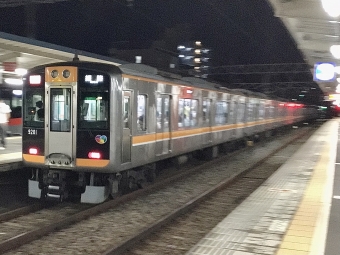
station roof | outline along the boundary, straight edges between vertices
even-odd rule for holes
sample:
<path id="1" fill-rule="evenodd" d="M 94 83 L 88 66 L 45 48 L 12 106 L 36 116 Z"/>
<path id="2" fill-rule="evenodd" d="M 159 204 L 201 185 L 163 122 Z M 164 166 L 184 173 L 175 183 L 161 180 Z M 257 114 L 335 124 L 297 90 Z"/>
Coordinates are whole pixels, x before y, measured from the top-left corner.
<path id="1" fill-rule="evenodd" d="M 83 61 L 92 61 L 117 65 L 125 64 L 127 62 L 120 60 L 78 50 L 32 39 L 28 38 L 0 32 L 0 61 L 2 64 L 2 75 L 3 77 L 15 75 L 11 68 L 20 68 L 29 69 L 35 66 L 49 63 L 65 61 L 71 61 L 77 55 L 78 58 Z"/>
<path id="2" fill-rule="evenodd" d="M 303 54 L 306 62 L 309 64 L 312 73 L 314 70 L 314 64 L 320 62 L 332 62 L 339 66 L 340 64 L 340 59 L 336 59 L 330 52 L 330 47 L 333 45 L 340 45 L 340 18 L 333 18 L 324 10 L 321 0 L 266 0 L 270 3 L 274 10 L 275 16 L 281 19 L 281 20 L 295 41 L 298 47 Z M 335 92 L 338 82 L 334 81 L 335 82 L 317 82 L 322 91 L 327 94 Z"/>

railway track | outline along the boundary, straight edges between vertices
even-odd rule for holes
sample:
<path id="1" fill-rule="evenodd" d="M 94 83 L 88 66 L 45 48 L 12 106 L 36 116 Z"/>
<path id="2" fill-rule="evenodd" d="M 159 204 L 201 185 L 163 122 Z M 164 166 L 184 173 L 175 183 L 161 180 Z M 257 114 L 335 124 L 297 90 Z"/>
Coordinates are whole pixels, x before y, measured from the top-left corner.
<path id="1" fill-rule="evenodd" d="M 0 223 L 6 221 L 12 220 L 23 215 L 28 214 L 42 209 L 46 206 L 40 203 L 39 203 L 30 204 L 30 205 L 20 206 L 19 207 L 12 209 L 3 209 L 3 211 L 0 211 Z"/>
<path id="2" fill-rule="evenodd" d="M 301 144 L 305 139 L 301 138 L 301 140 L 295 140 L 292 144 L 288 145 L 290 149 L 278 151 L 261 162 L 256 166 L 250 168 L 232 180 L 226 179 L 212 188 L 207 192 L 185 204 L 180 210 L 176 210 L 145 230 L 130 238 L 120 245 L 107 250 L 100 255 L 115 255 L 122 254 L 126 255 L 157 254 L 163 254 L 180 255 L 185 254 L 211 230 L 239 205 L 277 170 L 286 160 Z M 194 252 L 189 254 L 196 254 Z"/>
<path id="3" fill-rule="evenodd" d="M 89 208 L 91 206 L 79 204 L 78 205 L 70 204 L 58 204 L 56 205 L 39 203 L 8 211 L 0 215 L 0 254 L 15 248 L 25 243 L 35 240 L 48 233 L 58 228 L 58 224 L 62 219 L 71 217 L 76 214 Z"/>
<path id="4" fill-rule="evenodd" d="M 243 153 L 235 154 L 231 160 L 229 156 L 223 156 L 211 162 L 203 162 L 200 166 L 196 166 L 185 172 L 156 183 L 146 188 L 100 205 L 92 207 L 79 213 L 74 213 L 69 217 L 63 216 L 61 220 L 54 219 L 53 223 L 32 231 L 30 235 L 23 238 L 6 240 L 11 244 L 6 245 L 4 240 L 0 245 L 0 253 L 13 254 L 42 254 L 46 253 L 53 254 L 123 254 L 139 241 L 185 212 L 192 209 L 196 201 L 206 200 L 205 196 L 216 191 L 211 188 L 221 183 L 223 179 L 228 183 L 242 173 L 259 164 L 271 155 L 307 132 L 314 128 L 305 128 L 295 131 L 295 136 L 282 136 L 265 144 L 249 148 Z M 263 182 L 263 177 L 258 179 Z"/>

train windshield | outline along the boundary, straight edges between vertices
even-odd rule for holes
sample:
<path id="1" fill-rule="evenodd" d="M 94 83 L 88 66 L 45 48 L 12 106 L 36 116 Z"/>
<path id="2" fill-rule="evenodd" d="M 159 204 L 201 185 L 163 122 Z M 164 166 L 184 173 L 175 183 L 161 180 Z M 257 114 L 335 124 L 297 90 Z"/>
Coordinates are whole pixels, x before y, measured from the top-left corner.
<path id="1" fill-rule="evenodd" d="M 90 70 L 79 69 L 79 81 L 78 104 L 78 129 L 96 129 L 109 130 L 109 96 L 110 80 L 110 76 L 106 74 Z"/>
<path id="2" fill-rule="evenodd" d="M 43 128 L 44 126 L 43 100 L 44 92 L 44 88 L 37 88 L 35 89 L 31 89 L 26 91 L 25 100 L 25 105 L 26 105 L 23 109 L 23 114 L 24 118 L 23 121 L 23 125 L 27 127 L 39 127 Z"/>
<path id="3" fill-rule="evenodd" d="M 78 128 L 83 129 L 109 129 L 108 118 L 109 113 L 108 100 L 108 92 L 90 92 L 82 91 L 80 94 L 80 104 L 78 116 L 79 118 Z"/>

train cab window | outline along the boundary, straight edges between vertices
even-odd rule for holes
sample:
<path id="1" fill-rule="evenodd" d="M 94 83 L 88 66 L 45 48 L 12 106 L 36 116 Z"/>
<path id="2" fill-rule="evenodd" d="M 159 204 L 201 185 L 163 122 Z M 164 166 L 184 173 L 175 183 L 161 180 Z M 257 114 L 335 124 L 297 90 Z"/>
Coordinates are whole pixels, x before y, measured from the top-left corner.
<path id="1" fill-rule="evenodd" d="M 23 109 L 23 114 L 24 118 L 23 121 L 23 125 L 27 127 L 39 127 L 43 128 L 44 126 L 44 118 L 39 118 L 38 115 L 38 110 L 41 109 L 37 105 L 38 102 L 42 102 L 44 101 L 43 97 L 44 93 L 44 89 L 37 89 L 33 90 L 30 90 L 26 91 L 25 102 L 25 106 Z"/>
<path id="2" fill-rule="evenodd" d="M 145 95 L 138 95 L 137 98 L 137 130 L 140 131 L 145 131 L 146 129 L 146 120 L 147 120 L 145 116 L 146 116 L 146 108 L 147 96 Z"/>
<path id="3" fill-rule="evenodd" d="M 178 123 L 178 127 L 192 127 L 197 125 L 197 114 L 198 104 L 198 100 L 192 99 L 179 99 L 178 110 L 178 116 L 179 118 Z"/>
<path id="4" fill-rule="evenodd" d="M 104 92 L 88 92 L 82 91 L 80 94 L 80 101 L 79 99 L 80 104 L 78 107 L 78 128 L 83 129 L 108 129 L 109 102 L 108 101 L 108 92 L 102 91 Z"/>

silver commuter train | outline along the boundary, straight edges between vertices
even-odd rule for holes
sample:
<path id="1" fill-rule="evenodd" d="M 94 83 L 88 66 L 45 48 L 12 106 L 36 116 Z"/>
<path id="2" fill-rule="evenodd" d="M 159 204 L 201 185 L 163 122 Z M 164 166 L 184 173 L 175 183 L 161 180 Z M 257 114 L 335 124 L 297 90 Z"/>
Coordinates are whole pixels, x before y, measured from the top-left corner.
<path id="1" fill-rule="evenodd" d="M 236 141 L 252 140 L 256 137 L 281 127 L 316 118 L 316 111 L 312 108 L 307 108 L 302 105 L 270 99 L 263 95 L 255 94 L 248 91 L 235 91 L 224 89 L 217 84 L 194 78 L 183 78 L 160 75 L 157 69 L 139 64 L 130 64 L 117 67 L 112 65 L 77 61 L 57 63 L 32 68 L 24 78 L 23 95 L 23 164 L 32 171 L 32 177 L 29 181 L 29 197 L 62 200 L 70 196 L 76 196 L 84 203 L 100 203 L 106 200 L 109 195 L 114 196 L 134 188 L 143 181 L 153 181 L 155 177 L 156 162 L 171 158 L 179 160 L 184 155 L 197 151 L 208 158 L 216 157 L 220 149 L 230 146 Z M 37 116 L 40 109 L 43 101 L 43 116 Z"/>

